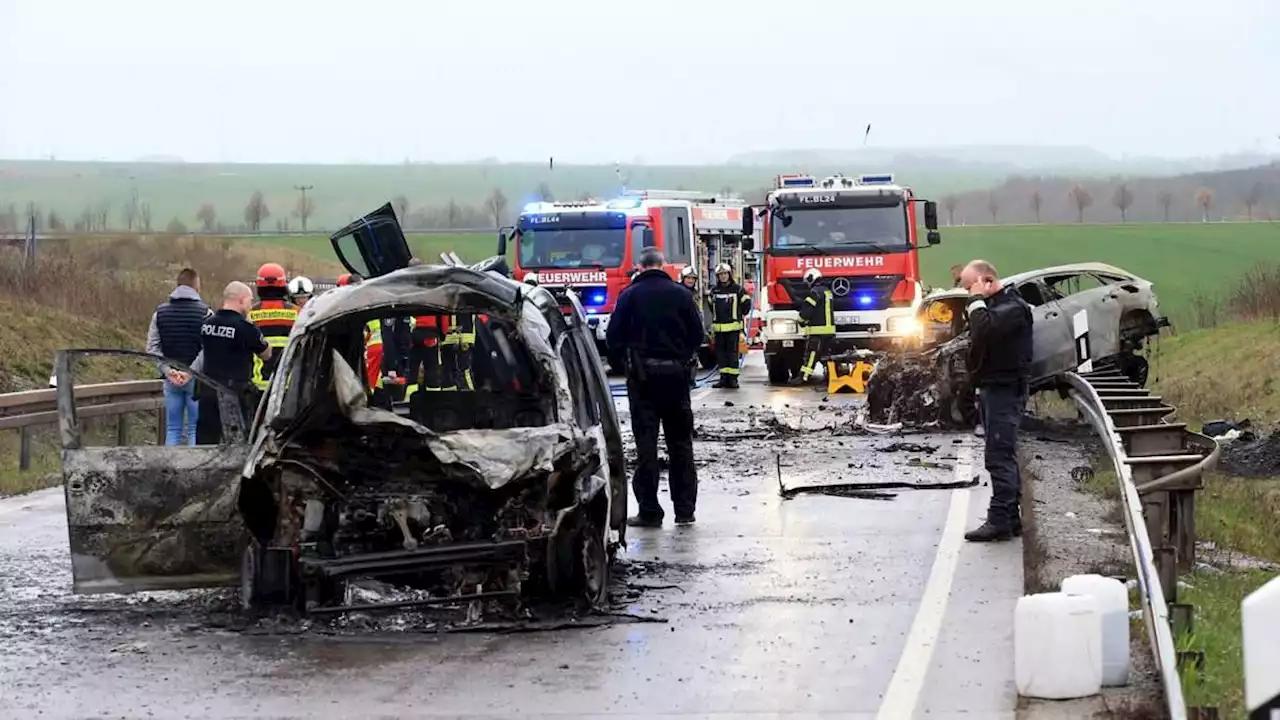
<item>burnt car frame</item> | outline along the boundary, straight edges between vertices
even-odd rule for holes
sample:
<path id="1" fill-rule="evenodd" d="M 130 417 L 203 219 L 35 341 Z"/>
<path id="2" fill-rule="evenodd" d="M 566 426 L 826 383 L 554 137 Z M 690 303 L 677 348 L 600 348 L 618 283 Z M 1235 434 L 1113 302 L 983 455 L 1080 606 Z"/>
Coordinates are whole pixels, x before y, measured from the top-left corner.
<path id="1" fill-rule="evenodd" d="M 370 280 L 317 295 L 303 310 L 243 442 L 193 447 L 84 447 L 79 442 L 68 358 L 58 362 L 64 470 L 75 591 L 118 592 L 239 584 L 246 606 L 286 605 L 313 612 L 352 610 L 348 581 L 373 577 L 419 591 L 405 606 L 547 593 L 597 604 L 603 600 L 612 557 L 625 540 L 627 498 L 621 433 L 604 372 L 579 303 L 567 315 L 550 292 L 509 280 L 498 257 L 472 267 L 422 265 L 405 268 L 407 247 L 393 216 L 338 250 L 359 251 L 366 261 L 352 262 Z M 481 316 L 473 365 L 475 391 L 415 393 L 409 401 L 378 407 L 361 378 L 364 325 L 374 318 L 463 313 Z"/>

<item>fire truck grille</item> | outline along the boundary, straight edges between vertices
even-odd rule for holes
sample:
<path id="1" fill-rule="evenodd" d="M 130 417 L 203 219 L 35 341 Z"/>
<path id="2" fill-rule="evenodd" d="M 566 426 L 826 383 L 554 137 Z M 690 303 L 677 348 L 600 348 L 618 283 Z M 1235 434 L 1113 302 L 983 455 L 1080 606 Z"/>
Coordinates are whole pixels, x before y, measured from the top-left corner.
<path id="1" fill-rule="evenodd" d="M 905 276 L 899 275 L 878 275 L 874 276 L 842 276 L 822 277 L 817 284 L 833 290 L 833 311 L 863 311 L 882 310 L 892 306 L 891 298 L 894 290 Z M 802 278 L 784 278 L 779 281 L 797 305 L 808 295 L 807 285 Z M 836 283 L 836 280 L 848 281 L 848 290 L 843 289 L 844 282 Z"/>

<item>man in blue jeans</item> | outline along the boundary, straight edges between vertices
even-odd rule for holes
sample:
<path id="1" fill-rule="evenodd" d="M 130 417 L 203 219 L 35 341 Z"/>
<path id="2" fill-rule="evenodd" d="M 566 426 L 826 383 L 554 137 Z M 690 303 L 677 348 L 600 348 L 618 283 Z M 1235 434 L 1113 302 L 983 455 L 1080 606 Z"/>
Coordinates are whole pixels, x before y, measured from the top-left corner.
<path id="1" fill-rule="evenodd" d="M 148 332 L 147 349 L 148 353 L 190 365 L 201 351 L 201 326 L 213 313 L 200 297 L 198 273 L 193 269 L 184 267 L 178 275 L 176 286 L 166 301 L 160 305 L 152 316 Z M 166 445 L 183 445 L 194 445 L 198 408 L 194 395 L 195 383 L 191 381 L 190 374 L 162 362 L 158 366 L 164 380 L 164 392 L 166 423 Z"/>

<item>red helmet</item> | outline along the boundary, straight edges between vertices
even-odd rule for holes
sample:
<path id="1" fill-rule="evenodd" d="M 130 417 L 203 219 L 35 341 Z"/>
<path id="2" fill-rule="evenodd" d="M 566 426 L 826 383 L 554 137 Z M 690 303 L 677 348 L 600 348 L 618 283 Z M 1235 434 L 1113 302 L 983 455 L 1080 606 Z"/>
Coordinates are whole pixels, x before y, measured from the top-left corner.
<path id="1" fill-rule="evenodd" d="M 286 273 L 283 267 L 276 263 L 265 263 L 258 270 L 256 283 L 258 287 L 276 287 L 283 288 L 287 286 Z"/>
<path id="2" fill-rule="evenodd" d="M 346 273 L 338 277 L 337 282 L 337 286 L 344 286 L 359 283 L 362 279 L 360 275 L 352 273 Z"/>

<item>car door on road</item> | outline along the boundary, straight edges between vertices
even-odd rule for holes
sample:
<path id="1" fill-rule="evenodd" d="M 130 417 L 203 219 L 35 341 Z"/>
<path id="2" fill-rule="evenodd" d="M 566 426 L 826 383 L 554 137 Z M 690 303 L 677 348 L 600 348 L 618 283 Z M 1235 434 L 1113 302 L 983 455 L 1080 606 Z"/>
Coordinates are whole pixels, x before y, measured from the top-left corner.
<path id="1" fill-rule="evenodd" d="M 1089 272 L 1067 272 L 1044 276 L 1043 282 L 1051 297 L 1055 297 L 1071 331 L 1073 346 L 1076 338 L 1087 328 L 1089 360 L 1096 361 L 1117 354 L 1119 347 L 1119 330 L 1122 307 L 1116 296 L 1118 287 Z"/>
<path id="2" fill-rule="evenodd" d="M 1057 302 L 1052 299 L 1038 278 L 1032 278 L 1019 283 L 1014 287 L 1019 294 L 1031 307 L 1033 319 L 1033 359 L 1031 368 L 1032 382 L 1063 372 L 1075 370 L 1075 349 L 1069 320 Z"/>

